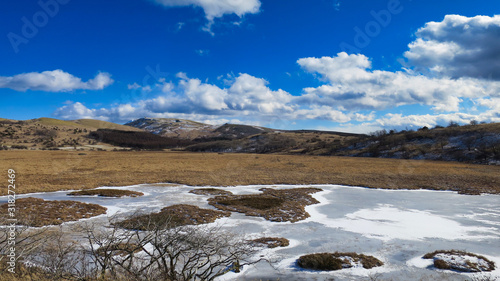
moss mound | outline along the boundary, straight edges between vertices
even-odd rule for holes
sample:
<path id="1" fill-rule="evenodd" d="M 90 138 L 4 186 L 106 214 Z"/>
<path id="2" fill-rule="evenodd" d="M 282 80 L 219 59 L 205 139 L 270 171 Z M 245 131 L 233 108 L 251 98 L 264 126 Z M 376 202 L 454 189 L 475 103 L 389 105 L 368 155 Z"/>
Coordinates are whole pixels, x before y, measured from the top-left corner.
<path id="1" fill-rule="evenodd" d="M 310 216 L 305 210 L 305 206 L 318 203 L 320 203 L 309 194 L 322 191 L 320 188 L 305 188 L 283 189 L 277 190 L 269 188 L 261 188 L 262 194 L 217 196 L 208 200 L 209 204 L 219 209 L 226 211 L 231 211 L 243 213 L 249 216 L 259 216 L 271 221 L 282 222 L 286 221 L 295 222 L 305 219 Z"/>
<path id="2" fill-rule="evenodd" d="M 169 206 L 162 209 L 161 212 L 135 216 L 117 223 L 118 226 L 128 229 L 139 230 L 152 230 L 156 228 L 171 228 L 186 225 L 194 225 L 210 223 L 215 221 L 216 219 L 230 216 L 230 212 L 206 209 L 203 209 L 196 206 L 184 204 L 179 204 L 177 205 Z"/>
<path id="3" fill-rule="evenodd" d="M 96 204 L 84 203 L 76 201 L 64 200 L 45 201 L 44 199 L 29 197 L 27 198 L 17 199 L 15 206 L 17 223 L 23 225 L 35 227 L 38 227 L 50 225 L 59 225 L 65 222 L 74 221 L 85 218 L 89 218 L 106 213 L 107 208 L 101 206 Z M 1 215 L 7 218 L 8 203 L 0 205 Z"/>
<path id="4" fill-rule="evenodd" d="M 252 242 L 265 245 L 269 248 L 284 247 L 290 246 L 289 245 L 289 240 L 285 238 L 267 237 L 264 237 L 260 238 L 252 240 Z"/>
<path id="5" fill-rule="evenodd" d="M 222 205 L 229 206 L 238 206 L 243 208 L 247 208 L 261 210 L 267 210 L 272 208 L 279 207 L 284 203 L 283 199 L 270 196 L 255 195 L 257 196 L 244 196 L 233 199 L 229 198 L 224 200 L 224 199 L 217 201 L 217 203 Z"/>
<path id="6" fill-rule="evenodd" d="M 199 195 L 206 195 L 210 196 L 215 195 L 232 195 L 232 192 L 220 189 L 212 188 L 202 188 L 198 189 L 195 189 L 188 192 L 191 193 Z"/>
<path id="7" fill-rule="evenodd" d="M 301 267 L 301 268 L 326 271 L 337 270 L 342 269 L 342 263 L 340 259 L 336 258 L 330 253 L 315 253 L 317 254 L 312 254 L 301 256 L 297 261 L 297 265 Z"/>
<path id="8" fill-rule="evenodd" d="M 329 271 L 336 270 L 340 270 L 345 268 L 358 267 L 362 267 L 368 269 L 375 267 L 382 266 L 383 262 L 374 257 L 350 252 L 344 253 L 334 252 L 336 253 L 319 253 L 304 255 L 300 257 L 297 261 L 297 265 L 302 268 L 316 270 Z"/>
<path id="9" fill-rule="evenodd" d="M 425 259 L 434 259 L 433 263 L 435 268 L 447 270 L 451 270 L 463 272 L 478 272 L 491 271 L 495 270 L 495 263 L 484 257 L 476 254 L 463 251 L 455 250 L 439 250 L 427 254 L 422 257 Z"/>
<path id="10" fill-rule="evenodd" d="M 66 195 L 71 196 L 91 196 L 95 195 L 105 197 L 125 197 L 123 196 L 136 197 L 142 196 L 145 194 L 141 192 L 127 190 L 109 189 L 92 189 L 90 190 L 83 190 L 79 191 L 71 192 Z"/>

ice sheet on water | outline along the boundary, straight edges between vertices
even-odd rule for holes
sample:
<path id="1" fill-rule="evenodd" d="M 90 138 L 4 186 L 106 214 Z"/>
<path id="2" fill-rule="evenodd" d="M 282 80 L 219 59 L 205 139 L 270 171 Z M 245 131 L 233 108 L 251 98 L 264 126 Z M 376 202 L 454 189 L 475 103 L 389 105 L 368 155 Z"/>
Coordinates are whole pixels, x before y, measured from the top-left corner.
<path id="1" fill-rule="evenodd" d="M 302 280 L 307 279 L 326 280 L 332 273 L 301 271 L 295 268 L 295 261 L 300 255 L 318 252 L 350 251 L 372 255 L 384 261 L 385 266 L 368 270 L 361 268 L 346 269 L 334 274 L 336 280 L 352 280 L 351 276 L 365 276 L 376 273 L 382 273 L 385 279 L 398 279 L 398 275 L 404 273 L 412 281 L 411 274 L 416 276 L 429 274 L 439 279 L 439 274 L 425 268 L 433 261 L 420 259 L 426 253 L 443 249 L 462 249 L 485 256 L 500 265 L 500 258 L 496 257 L 500 251 L 500 200 L 498 195 L 467 196 L 452 192 L 434 191 L 396 191 L 349 187 L 334 185 L 287 185 L 255 186 L 214 187 L 240 194 L 251 194 L 262 193 L 258 190 L 264 187 L 277 188 L 318 187 L 325 191 L 311 195 L 321 203 L 305 207 L 311 216 L 307 220 L 294 223 L 278 223 L 234 213 L 231 217 L 220 219 L 215 222 L 228 231 L 243 232 L 257 238 L 263 236 L 284 237 L 293 242 L 289 247 L 263 251 L 263 255 L 271 255 L 276 262 L 274 268 L 264 263 L 245 268 L 243 272 L 232 276 L 251 280 L 262 277 L 279 277 L 283 280 Z M 125 187 L 111 187 L 144 192 L 145 196 L 133 198 L 68 198 L 64 192 L 24 195 L 42 198 L 49 200 L 76 200 L 103 205 L 112 213 L 133 212 L 140 209 L 147 211 L 156 211 L 167 206 L 181 203 L 194 205 L 205 208 L 214 208 L 206 202 L 208 196 L 189 194 L 190 190 L 201 187 L 178 185 L 152 185 L 144 184 Z M 464 280 L 463 276 L 458 277 L 452 280 Z M 500 275 L 496 269 L 492 274 Z M 409 266 L 414 271 L 408 272 Z"/>
<path id="2" fill-rule="evenodd" d="M 393 239 L 412 240 L 419 240 L 427 238 L 438 238 L 454 240 L 464 239 L 482 239 L 497 238 L 497 233 L 495 228 L 464 226 L 454 220 L 433 214 L 427 211 L 413 210 L 406 210 L 390 205 L 382 205 L 373 209 L 362 209 L 338 219 L 331 219 L 318 212 L 312 212 L 314 213 L 309 220 L 324 224 L 325 226 L 333 228 L 340 228 L 347 231 L 359 233 L 371 238 L 380 239 L 386 241 Z"/>

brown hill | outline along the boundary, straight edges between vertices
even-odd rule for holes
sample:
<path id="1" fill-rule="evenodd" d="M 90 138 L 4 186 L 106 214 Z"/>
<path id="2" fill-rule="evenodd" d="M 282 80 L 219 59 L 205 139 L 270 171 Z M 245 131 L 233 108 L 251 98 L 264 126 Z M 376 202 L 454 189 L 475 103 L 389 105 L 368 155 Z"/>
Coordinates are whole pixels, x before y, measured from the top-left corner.
<path id="1" fill-rule="evenodd" d="M 24 121 L 4 119 L 0 119 L 0 148 L 5 149 L 76 149 L 85 149 L 89 150 L 98 149 L 114 149 L 114 146 L 87 138 L 88 134 L 99 129 L 109 128 L 118 129 L 125 131 L 143 131 L 137 128 L 112 123 L 103 121 L 88 119 L 83 119 L 72 121 L 68 121 L 50 118 L 38 118 Z"/>

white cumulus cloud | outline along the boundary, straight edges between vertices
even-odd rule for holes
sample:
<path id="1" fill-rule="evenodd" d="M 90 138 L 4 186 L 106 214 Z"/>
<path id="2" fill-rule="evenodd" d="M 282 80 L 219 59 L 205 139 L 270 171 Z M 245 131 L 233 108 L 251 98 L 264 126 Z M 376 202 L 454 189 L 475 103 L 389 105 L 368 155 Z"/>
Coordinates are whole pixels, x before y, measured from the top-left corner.
<path id="1" fill-rule="evenodd" d="M 400 129 L 449 124 L 449 122 L 468 123 L 472 120 L 490 122 L 500 122 L 500 25 L 500 16 L 489 17 L 483 16 L 469 17 L 449 15 L 441 22 L 429 22 L 416 33 L 417 38 L 409 44 L 409 49 L 404 55 L 407 60 L 405 66 L 398 71 L 374 69 L 370 59 L 366 55 L 341 53 L 334 56 L 300 58 L 297 62 L 304 71 L 314 75 L 321 83 L 293 94 L 281 89 L 272 89 L 267 80 L 244 73 L 235 76 L 231 74 L 220 76 L 216 84 L 197 78 L 191 78 L 185 73 L 178 73 L 174 81 L 167 82 L 164 78 L 158 79 L 156 84 L 142 86 L 136 83 L 127 86 L 130 91 L 138 91 L 149 94 L 137 101 L 112 105 L 107 108 L 89 108 L 81 103 L 70 103 L 58 109 L 53 115 L 64 119 L 93 118 L 118 122 L 123 122 L 146 116 L 154 117 L 190 119 L 212 124 L 231 121 L 235 122 L 261 125 L 274 124 L 288 124 L 301 120 L 318 120 L 324 128 L 328 129 L 328 122 L 339 123 L 329 129 L 365 133 L 379 129 Z M 113 82 L 109 76 L 103 73 L 86 82 L 62 71 L 31 73 L 10 77 L 0 77 L 0 87 L 7 87 L 23 91 L 30 89 L 50 89 L 54 91 L 68 91 L 72 89 L 100 89 Z M 192 5 L 203 8 L 209 22 L 226 14 L 242 15 L 257 12 L 260 7 L 260 1 L 216 0 L 154 0 L 168 7 Z M 409 107 L 413 112 L 405 111 Z"/>
<path id="2" fill-rule="evenodd" d="M 212 123 L 216 123 L 229 120 L 239 120 L 246 123 L 257 124 L 266 124 L 280 120 L 290 121 L 300 119 L 317 119 L 340 122 L 346 122 L 352 120 L 373 120 L 373 114 L 365 115 L 358 113 L 345 113 L 333 107 L 324 105 L 320 106 L 315 105 L 303 107 L 296 101 L 300 98 L 280 89 L 276 90 L 269 89 L 267 80 L 242 73 L 228 81 L 227 87 L 222 87 L 204 82 L 196 78 L 190 78 L 184 73 L 177 74 L 178 82 L 174 83 L 163 80 L 155 85 L 147 86 L 156 97 L 142 100 L 136 102 L 119 104 L 109 108 L 93 109 L 87 107 L 81 103 L 73 103 L 65 105 L 54 112 L 54 116 L 65 119 L 91 118 L 119 122 L 123 122 L 146 116 L 169 118 L 183 118 Z M 130 90 L 145 89 L 137 84 L 131 84 L 127 86 Z"/>
<path id="3" fill-rule="evenodd" d="M 234 14 L 242 18 L 246 14 L 257 14 L 260 10 L 261 2 L 258 0 L 152 0 L 166 7 L 172 7 L 193 6 L 202 8 L 208 21 L 208 23 L 204 30 L 211 32 L 211 26 L 213 23 L 215 18 L 220 18 L 225 15 Z"/>
<path id="4" fill-rule="evenodd" d="M 467 17 L 459 15 L 447 15 L 442 22 L 428 22 L 416 32 L 417 39 L 409 44 L 409 49 L 404 55 L 408 60 L 409 65 L 419 72 L 426 73 L 454 78 L 467 77 L 500 80 L 500 15 Z"/>
<path id="5" fill-rule="evenodd" d="M 102 72 L 98 74 L 92 79 L 91 79 L 84 83 L 81 79 L 61 70 L 55 70 L 51 71 L 45 71 L 40 73 L 36 72 L 25 73 L 12 76 L 0 76 L 0 88 L 7 88 L 23 92 L 28 90 L 54 92 L 66 92 L 76 90 L 101 90 L 110 85 L 114 82 L 109 73 Z"/>
<path id="6" fill-rule="evenodd" d="M 500 92 L 500 83 L 471 78 L 462 78 L 456 79 L 428 77 L 420 74 L 414 75 L 401 71 L 394 72 L 379 70 L 371 70 L 371 63 L 365 55 L 349 55 L 343 52 L 334 57 L 310 58 L 303 58 L 298 60 L 298 64 L 308 72 L 319 74 L 326 84 L 316 87 L 305 88 L 306 94 L 301 97 L 303 102 L 313 104 L 335 105 L 344 110 L 381 110 L 411 104 L 419 104 L 431 106 L 434 111 L 458 111 L 460 103 L 466 98 L 479 98 L 485 96 L 498 96 Z"/>
<path id="7" fill-rule="evenodd" d="M 293 106 L 289 104 L 293 98 L 292 95 L 280 89 L 276 91 L 273 91 L 267 87 L 268 82 L 264 79 L 255 77 L 248 74 L 240 74 L 228 90 L 228 96 L 226 100 L 229 106 L 234 110 L 247 110 L 259 112 L 266 114 L 275 114 L 281 112 L 289 112 L 293 111 Z"/>

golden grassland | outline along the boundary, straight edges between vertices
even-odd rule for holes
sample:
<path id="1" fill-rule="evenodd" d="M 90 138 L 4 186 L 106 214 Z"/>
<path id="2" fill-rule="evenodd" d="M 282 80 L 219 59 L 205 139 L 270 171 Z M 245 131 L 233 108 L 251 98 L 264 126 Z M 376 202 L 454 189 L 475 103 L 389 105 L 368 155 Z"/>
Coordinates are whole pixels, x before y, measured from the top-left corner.
<path id="1" fill-rule="evenodd" d="M 259 184 L 337 184 L 378 188 L 452 190 L 468 193 L 482 192 L 500 194 L 500 166 L 475 165 L 452 162 L 368 158 L 328 157 L 265 154 L 217 154 L 178 152 L 120 151 L 88 151 L 83 154 L 76 151 L 0 151 L 0 169 L 4 174 L 4 186 L 1 190 L 2 195 L 7 195 L 7 169 L 16 169 L 16 190 L 17 194 L 48 191 L 90 189 L 102 186 L 120 186 L 147 183 L 176 183 L 197 186 L 225 186 Z"/>

